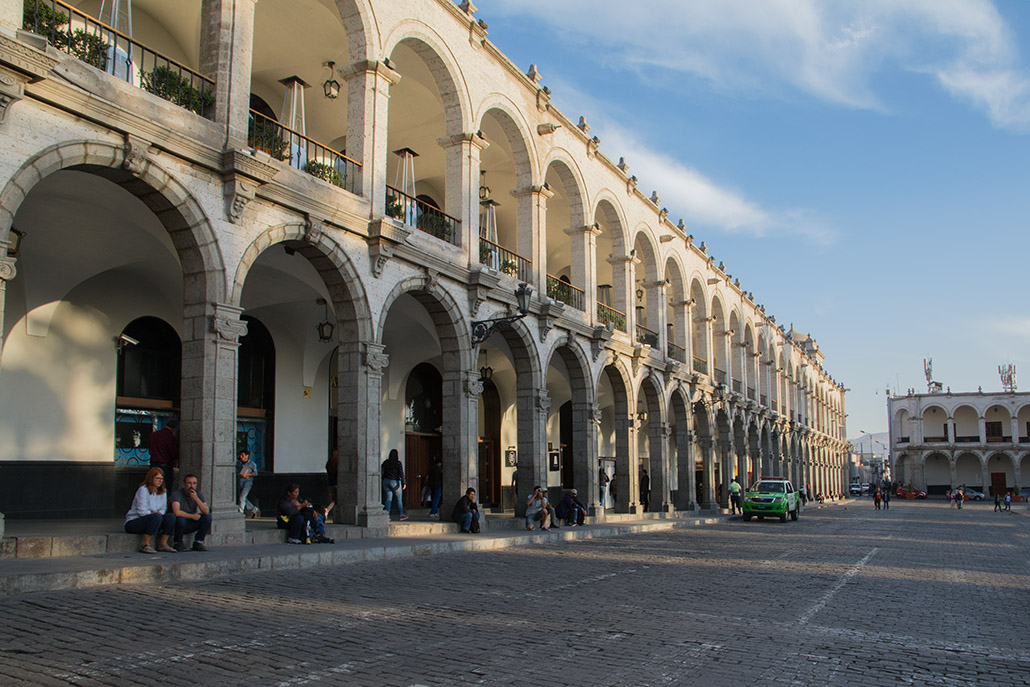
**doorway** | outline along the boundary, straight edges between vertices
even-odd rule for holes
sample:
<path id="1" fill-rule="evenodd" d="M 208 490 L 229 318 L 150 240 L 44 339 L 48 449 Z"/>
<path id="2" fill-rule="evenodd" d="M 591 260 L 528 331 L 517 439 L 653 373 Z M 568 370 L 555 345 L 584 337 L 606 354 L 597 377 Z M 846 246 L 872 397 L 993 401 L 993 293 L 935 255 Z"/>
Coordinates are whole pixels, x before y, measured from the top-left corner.
<path id="1" fill-rule="evenodd" d="M 485 506 L 499 506 L 502 502 L 500 449 L 501 421 L 500 394 L 494 383 L 489 379 L 484 379 L 481 397 L 481 407 L 482 415 L 479 438 L 478 471 L 479 480 L 478 495 L 480 503 Z"/>

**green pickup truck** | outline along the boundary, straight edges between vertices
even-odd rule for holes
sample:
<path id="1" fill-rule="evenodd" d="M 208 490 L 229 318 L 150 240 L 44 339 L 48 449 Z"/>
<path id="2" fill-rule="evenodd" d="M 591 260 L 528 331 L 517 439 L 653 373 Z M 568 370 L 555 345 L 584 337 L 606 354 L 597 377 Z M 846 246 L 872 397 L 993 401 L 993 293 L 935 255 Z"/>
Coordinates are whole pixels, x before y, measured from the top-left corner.
<path id="1" fill-rule="evenodd" d="M 778 516 L 781 522 L 786 522 L 788 514 L 795 521 L 799 518 L 800 504 L 800 498 L 788 479 L 774 477 L 763 477 L 752 485 L 744 497 L 742 511 L 744 521 L 750 521 L 753 515 L 761 520 L 766 516 Z"/>

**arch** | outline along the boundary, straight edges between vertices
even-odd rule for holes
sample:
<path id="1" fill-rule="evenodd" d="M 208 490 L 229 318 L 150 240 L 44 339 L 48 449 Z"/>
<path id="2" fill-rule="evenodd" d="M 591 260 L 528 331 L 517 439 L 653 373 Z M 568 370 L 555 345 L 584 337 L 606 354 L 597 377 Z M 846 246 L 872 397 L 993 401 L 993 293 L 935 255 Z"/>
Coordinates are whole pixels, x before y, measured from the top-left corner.
<path id="1" fill-rule="evenodd" d="M 516 106 L 508 97 L 498 93 L 494 93 L 487 96 L 480 105 L 480 113 L 475 120 L 481 125 L 486 116 L 492 114 L 496 118 L 504 133 L 513 155 L 516 172 L 516 188 L 525 188 L 533 184 L 533 180 L 540 178 L 534 139 L 530 134 L 530 126 Z"/>
<path id="2" fill-rule="evenodd" d="M 413 51 L 425 64 L 432 76 L 443 105 L 446 135 L 453 136 L 462 133 L 467 129 L 466 123 L 472 121 L 471 115 L 472 107 L 468 93 L 463 86 L 464 81 L 459 66 L 460 62 L 451 51 L 446 41 L 424 23 L 416 20 L 404 20 L 397 25 L 383 43 L 383 53 L 387 56 L 392 55 L 398 46 L 403 45 Z"/>
<path id="3" fill-rule="evenodd" d="M 67 141 L 50 146 L 25 161 L 0 191 L 0 243 L 8 241 L 15 213 L 34 186 L 45 177 L 63 169 L 75 169 L 98 175 L 120 186 L 146 204 L 169 233 L 181 263 L 184 276 L 184 293 L 200 293 L 198 301 L 222 302 L 226 294 L 225 269 L 219 244 L 212 227 L 201 205 L 181 182 L 147 155 L 128 146 L 118 146 L 103 142 Z"/>
<path id="4" fill-rule="evenodd" d="M 468 370 L 472 368 L 473 352 L 468 336 L 462 334 L 471 330 L 454 297 L 436 282 L 429 282 L 423 277 L 410 277 L 397 283 L 382 303 L 379 318 L 375 331 L 375 342 L 380 343 L 391 308 L 400 296 L 408 294 L 425 307 L 441 335 L 441 343 L 449 342 L 449 348 L 446 344 L 443 349 L 457 356 L 457 369 Z"/>
<path id="5" fill-rule="evenodd" d="M 588 224 L 586 184 L 581 171 L 575 161 L 574 157 L 562 148 L 555 148 L 548 152 L 544 169 L 544 178 L 546 179 L 547 172 L 553 168 L 563 185 L 568 202 L 570 227 L 584 226 Z"/>
<path id="6" fill-rule="evenodd" d="M 659 280 L 659 266 L 658 262 L 659 250 L 653 238 L 651 230 L 648 225 L 641 223 L 633 230 L 633 248 L 637 251 L 636 256 L 644 267 L 645 277 L 650 283 Z M 644 249 L 645 255 L 640 254 L 640 248 Z"/>
<path id="7" fill-rule="evenodd" d="M 381 44 L 381 38 L 379 26 L 371 3 L 367 0 L 336 0 L 336 5 L 347 36 L 350 59 L 352 63 L 375 59 Z"/>
<path id="8" fill-rule="evenodd" d="M 613 228 L 611 235 L 612 257 L 625 257 L 628 253 L 628 237 L 627 224 L 624 211 L 615 194 L 607 189 L 602 189 L 596 196 L 594 204 L 594 219 L 599 222 L 598 217 L 602 216 L 609 226 Z"/>

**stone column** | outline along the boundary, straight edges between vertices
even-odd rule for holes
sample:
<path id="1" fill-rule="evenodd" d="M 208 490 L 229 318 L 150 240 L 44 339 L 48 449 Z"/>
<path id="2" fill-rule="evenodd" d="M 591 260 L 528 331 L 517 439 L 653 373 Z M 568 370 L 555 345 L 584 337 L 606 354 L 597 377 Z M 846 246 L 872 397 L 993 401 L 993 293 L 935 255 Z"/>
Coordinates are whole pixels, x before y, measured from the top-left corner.
<path id="1" fill-rule="evenodd" d="M 701 507 L 704 509 L 711 509 L 717 507 L 715 487 L 715 459 L 716 461 L 714 441 L 708 438 L 698 439 L 699 449 L 702 455 L 702 460 L 704 472 L 704 481 L 702 491 L 702 500 Z"/>
<path id="2" fill-rule="evenodd" d="M 615 423 L 616 473 L 616 491 L 615 512 L 620 513 L 637 513 L 639 500 L 639 482 L 637 470 L 638 459 L 635 418 L 616 418 Z"/>
<path id="3" fill-rule="evenodd" d="M 954 419 L 951 417 L 947 417 L 946 425 L 947 431 L 945 439 L 949 444 L 956 444 L 956 431 Z"/>
<path id="4" fill-rule="evenodd" d="M 445 199 L 445 212 L 461 220 L 460 234 L 455 238 L 468 252 L 470 265 L 479 264 L 479 196 L 481 152 L 490 145 L 479 132 L 470 132 L 437 139 L 439 144 L 445 150 L 446 168 Z"/>
<path id="5" fill-rule="evenodd" d="M 16 259 L 11 257 L 0 257 L 0 351 L 3 350 L 4 315 L 6 295 L 6 283 L 14 278 L 16 274 Z M 0 512 L 0 540 L 4 535 L 4 514 Z M 6 254 L 7 246 L 6 242 L 0 241 L 0 253 Z M 1 4 L 0 8 L 5 8 Z"/>
<path id="6" fill-rule="evenodd" d="M 606 259 L 608 263 L 612 265 L 613 281 L 613 307 L 626 315 L 626 331 L 630 336 L 631 340 L 635 341 L 635 332 L 636 320 L 634 303 L 635 293 L 635 266 L 640 262 L 637 258 L 630 256 L 615 256 Z"/>
<path id="7" fill-rule="evenodd" d="M 982 445 L 987 444 L 986 437 L 985 418 L 982 416 L 978 418 L 979 436 L 979 443 Z M 920 443 L 922 443 L 922 435 L 920 435 Z"/>
<path id="8" fill-rule="evenodd" d="M 1019 430 L 1018 417 L 1013 415 L 1010 419 L 1011 428 L 1010 430 L 1011 442 L 1014 444 L 1018 444 L 1020 435 L 1019 434 Z M 953 444 L 955 439 L 952 439 Z"/>
<path id="9" fill-rule="evenodd" d="M 532 185 L 527 187 L 510 192 L 517 202 L 518 240 L 518 254 L 532 261 L 532 276 L 530 284 L 542 298 L 546 295 L 546 234 L 547 230 L 546 211 L 547 200 L 555 194 L 545 186 Z"/>
<path id="10" fill-rule="evenodd" d="M 225 148 L 230 149 L 241 149 L 247 147 L 251 81 L 251 67 L 253 60 L 253 45 L 255 0 L 203 0 L 201 10 L 200 72 L 215 81 L 214 121 L 226 131 Z"/>
<path id="11" fill-rule="evenodd" d="M 24 0 L 0 0 L 0 33 L 9 37 L 16 37 L 17 30 L 22 28 L 22 23 Z"/>
<path id="12" fill-rule="evenodd" d="M 478 429 L 477 422 L 479 397 L 482 391 L 482 384 L 479 380 L 478 371 L 469 373 L 459 367 L 461 353 L 457 351 L 444 352 L 442 383 L 443 419 L 442 454 L 443 484 L 441 504 L 454 504 L 464 493 L 465 489 L 471 486 L 479 492 L 478 481 Z M 408 488 L 419 488 L 413 484 Z"/>
<path id="13" fill-rule="evenodd" d="M 719 458 L 721 470 L 721 497 L 720 506 L 724 507 L 728 507 L 729 501 L 729 486 L 733 476 L 733 468 L 735 451 L 734 442 L 730 436 L 720 437 L 718 441 Z"/>
<path id="14" fill-rule="evenodd" d="M 672 434 L 676 443 L 678 488 L 675 506 L 676 510 L 696 510 L 696 485 L 695 448 L 688 418 L 677 422 Z"/>
<path id="15" fill-rule="evenodd" d="M 586 226 L 569 228 L 564 231 L 570 236 L 571 244 L 572 284 L 585 290 L 584 308 L 591 322 L 596 318 L 597 283 L 596 270 L 596 237 L 601 233 L 597 224 Z"/>
<path id="16" fill-rule="evenodd" d="M 693 363 L 693 357 L 696 353 L 693 344 L 693 330 L 694 326 L 692 313 L 693 299 L 688 299 L 673 304 L 674 318 L 674 328 L 685 350 L 684 363 L 687 374 L 694 370 Z"/>
<path id="17" fill-rule="evenodd" d="M 518 462 L 516 478 L 515 511 L 516 517 L 525 517 L 526 497 L 531 494 L 534 486 L 547 484 L 546 430 L 547 412 L 551 403 L 548 391 L 527 385 L 520 385 L 517 392 Z"/>
<path id="18" fill-rule="evenodd" d="M 573 470 L 580 499 L 587 507 L 590 514 L 596 516 L 598 512 L 597 504 L 599 495 L 597 458 L 598 454 L 598 430 L 600 418 L 600 411 L 595 412 L 594 402 L 573 398 L 572 405 L 573 446 Z M 603 519 L 603 509 L 600 509 L 601 519 Z"/>
<path id="19" fill-rule="evenodd" d="M 383 373 L 390 361 L 384 345 L 372 342 L 341 342 L 338 354 L 338 451 L 338 505 L 335 511 L 336 523 L 358 525 L 386 533 L 389 526 L 389 517 L 382 508 L 380 464 L 386 457 L 381 455 L 380 430 Z"/>
<path id="20" fill-rule="evenodd" d="M 648 328 L 656 332 L 658 336 L 657 347 L 664 357 L 667 351 L 667 346 L 662 342 L 667 342 L 666 322 L 667 316 L 666 283 L 663 279 L 658 281 L 645 283 L 644 287 L 647 292 L 647 304 Z"/>
<path id="21" fill-rule="evenodd" d="M 957 469 L 957 461 L 954 455 L 954 452 L 950 452 L 948 457 L 950 472 L 950 480 L 951 488 L 953 489 L 958 486 Z"/>
<path id="22" fill-rule="evenodd" d="M 244 515 L 238 512 L 235 497 L 235 453 L 237 397 L 237 351 L 240 337 L 246 334 L 247 326 L 240 318 L 242 308 L 216 303 L 200 304 L 185 306 L 182 351 L 180 455 L 181 474 L 193 473 L 198 476 L 201 490 L 209 499 L 213 521 L 212 533 L 217 543 L 223 545 L 239 545 L 245 543 Z"/>
<path id="23" fill-rule="evenodd" d="M 648 435 L 649 449 L 649 465 L 650 491 L 649 508 L 650 512 L 669 512 L 672 507 L 670 486 L 670 460 L 668 438 L 671 434 L 671 428 L 663 422 L 650 422 Z"/>
<path id="24" fill-rule="evenodd" d="M 401 75 L 382 62 L 363 60 L 338 71 L 346 81 L 348 96 L 347 144 L 346 153 L 348 157 L 362 164 L 360 181 L 355 192 L 370 200 L 372 217 L 380 217 L 384 214 L 387 177 L 389 97 L 391 86 L 399 82 Z"/>
<path id="25" fill-rule="evenodd" d="M 982 475 L 981 484 L 981 489 L 986 495 L 990 495 L 991 488 L 990 477 L 987 462 L 987 456 L 978 456 L 981 463 L 981 471 Z"/>

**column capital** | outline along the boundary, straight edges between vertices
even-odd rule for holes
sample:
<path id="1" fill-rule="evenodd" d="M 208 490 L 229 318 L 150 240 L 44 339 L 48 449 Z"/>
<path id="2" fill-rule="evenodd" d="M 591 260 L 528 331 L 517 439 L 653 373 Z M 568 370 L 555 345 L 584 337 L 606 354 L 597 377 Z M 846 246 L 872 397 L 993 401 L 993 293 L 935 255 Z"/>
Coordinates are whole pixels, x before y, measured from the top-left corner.
<path id="1" fill-rule="evenodd" d="M 476 148 L 480 151 L 484 150 L 489 147 L 489 143 L 478 130 L 477 132 L 465 132 L 443 137 L 437 139 L 437 143 L 444 149 L 450 148 L 456 146 L 468 145 Z"/>
<path id="2" fill-rule="evenodd" d="M 623 264 L 631 264 L 635 265 L 641 263 L 640 259 L 630 255 L 626 255 L 624 256 L 613 256 L 606 259 L 607 262 L 612 265 Z"/>
<path id="3" fill-rule="evenodd" d="M 365 342 L 363 345 L 362 358 L 362 362 L 367 369 L 368 374 L 373 375 L 381 375 L 389 363 L 389 355 L 385 353 L 385 346 L 374 342 Z"/>
<path id="4" fill-rule="evenodd" d="M 555 194 L 546 183 L 542 185 L 531 185 L 518 189 L 514 189 L 510 191 L 510 195 L 515 198 L 527 196 L 537 196 L 546 201 Z"/>
<path id="5" fill-rule="evenodd" d="M 484 385 L 477 372 L 467 373 L 465 381 L 465 388 L 466 394 L 470 397 L 477 397 L 484 391 Z"/>
<path id="6" fill-rule="evenodd" d="M 576 227 L 570 227 L 563 230 L 565 234 L 572 236 L 580 234 L 589 234 L 593 236 L 597 236 L 601 234 L 601 230 L 598 224 L 594 223 L 595 224 Z"/>
<path id="7" fill-rule="evenodd" d="M 337 71 L 346 81 L 355 76 L 364 75 L 362 76 L 372 75 L 385 81 L 390 85 L 396 85 L 402 78 L 399 72 L 395 70 L 383 61 L 369 60 L 360 60 L 346 67 L 337 69 Z"/>
<path id="8" fill-rule="evenodd" d="M 247 323 L 239 318 L 244 309 L 234 306 L 216 303 L 214 307 L 214 313 L 211 318 L 211 332 L 217 334 L 219 339 L 229 343 L 238 343 L 240 337 L 247 333 Z"/>
<path id="9" fill-rule="evenodd" d="M 541 389 L 537 389 L 535 395 L 535 404 L 537 409 L 545 412 L 551 407 L 551 401 L 549 391 L 545 388 Z"/>
<path id="10" fill-rule="evenodd" d="M 0 257 L 0 281 L 9 281 L 13 280 L 17 273 L 16 266 L 17 259 L 13 257 Z"/>

